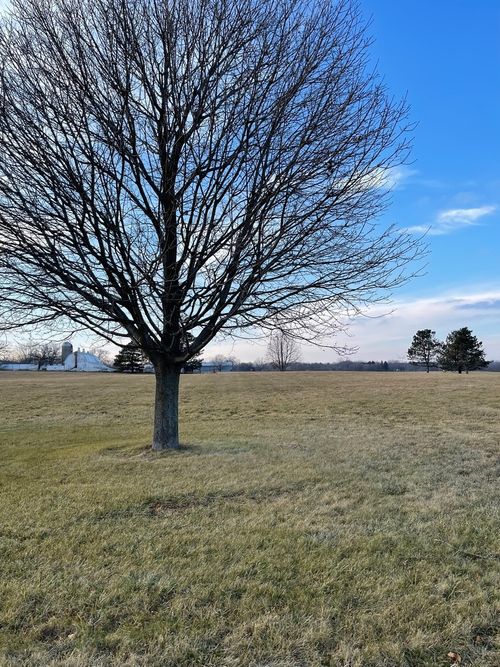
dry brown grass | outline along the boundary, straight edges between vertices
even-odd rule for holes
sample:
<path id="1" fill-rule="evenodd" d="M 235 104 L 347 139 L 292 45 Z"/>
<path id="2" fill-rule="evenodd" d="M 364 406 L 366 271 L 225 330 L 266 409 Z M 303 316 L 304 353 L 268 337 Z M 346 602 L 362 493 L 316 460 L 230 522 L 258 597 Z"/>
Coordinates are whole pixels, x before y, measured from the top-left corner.
<path id="1" fill-rule="evenodd" d="M 182 452 L 157 455 L 148 453 L 153 379 L 148 376 L 16 374 L 1 373 L 0 378 L 0 645 L 5 665 L 115 665 L 299 667 L 405 667 L 450 665 L 449 651 L 460 653 L 463 666 L 498 667 L 498 601 L 500 558 L 498 507 L 498 456 L 500 437 L 500 374 L 295 373 L 243 374 L 183 377 L 181 437 L 186 445 Z"/>

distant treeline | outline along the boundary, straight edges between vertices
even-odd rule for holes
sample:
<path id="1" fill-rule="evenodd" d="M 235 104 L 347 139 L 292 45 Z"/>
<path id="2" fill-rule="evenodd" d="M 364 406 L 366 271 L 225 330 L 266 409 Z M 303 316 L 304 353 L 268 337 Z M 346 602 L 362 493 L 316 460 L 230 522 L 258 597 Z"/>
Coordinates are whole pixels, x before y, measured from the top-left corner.
<path id="1" fill-rule="evenodd" d="M 300 362 L 296 362 L 290 365 L 288 370 L 295 371 L 359 371 L 382 372 L 425 372 L 425 368 L 408 362 L 398 361 L 393 360 L 387 361 L 360 361 L 345 360 L 337 362 L 320 363 Z M 270 363 L 259 361 L 254 362 L 235 362 L 231 370 L 239 372 L 268 371 L 275 370 Z M 489 365 L 483 372 L 500 372 L 500 361 L 493 361 Z M 431 372 L 441 372 L 440 368 L 430 368 Z"/>

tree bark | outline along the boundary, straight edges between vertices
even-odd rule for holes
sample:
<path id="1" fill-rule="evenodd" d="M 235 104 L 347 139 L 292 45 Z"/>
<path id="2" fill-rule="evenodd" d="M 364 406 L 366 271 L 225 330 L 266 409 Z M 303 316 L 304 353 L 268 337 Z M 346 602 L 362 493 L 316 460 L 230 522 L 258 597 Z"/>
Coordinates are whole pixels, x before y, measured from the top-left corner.
<path id="1" fill-rule="evenodd" d="M 166 363 L 162 361 L 158 361 L 155 365 L 156 386 L 155 399 L 154 425 L 153 442 L 153 450 L 157 451 L 161 451 L 169 449 L 178 449 L 180 446 L 178 432 L 178 414 L 179 392 L 180 366 Z"/>

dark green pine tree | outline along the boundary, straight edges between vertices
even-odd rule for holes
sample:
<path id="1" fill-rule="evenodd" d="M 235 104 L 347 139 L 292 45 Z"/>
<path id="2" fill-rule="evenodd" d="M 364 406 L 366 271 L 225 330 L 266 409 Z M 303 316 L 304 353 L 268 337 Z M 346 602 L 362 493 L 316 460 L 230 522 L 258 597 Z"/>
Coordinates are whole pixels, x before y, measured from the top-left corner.
<path id="1" fill-rule="evenodd" d="M 141 373 L 144 371 L 144 366 L 146 359 L 145 355 L 142 350 L 130 342 L 129 344 L 125 345 L 116 356 L 114 360 L 114 367 L 118 372 Z"/>
<path id="2" fill-rule="evenodd" d="M 407 354 L 411 364 L 425 366 L 427 374 L 431 367 L 436 365 L 436 357 L 441 349 L 442 343 L 435 337 L 435 332 L 430 329 L 418 330 L 415 334 Z"/>
<path id="3" fill-rule="evenodd" d="M 201 356 L 201 351 L 188 360 L 183 366 L 183 372 L 186 374 L 191 374 L 200 371 L 202 366 L 203 359 Z M 194 339 L 194 336 L 187 332 L 186 336 L 186 340 L 183 345 L 183 349 L 188 350 Z"/>
<path id="4" fill-rule="evenodd" d="M 485 354 L 481 342 L 474 336 L 469 328 L 464 327 L 449 333 L 438 357 L 438 364 L 443 370 L 458 371 L 459 374 L 464 371 L 467 373 L 472 370 L 476 370 L 488 366 L 490 362 L 485 360 Z"/>

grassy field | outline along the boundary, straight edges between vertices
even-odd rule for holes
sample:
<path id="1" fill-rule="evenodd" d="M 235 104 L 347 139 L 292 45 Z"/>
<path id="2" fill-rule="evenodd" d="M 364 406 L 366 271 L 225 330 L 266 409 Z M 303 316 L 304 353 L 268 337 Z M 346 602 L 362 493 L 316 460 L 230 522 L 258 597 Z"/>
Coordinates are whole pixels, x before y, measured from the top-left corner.
<path id="1" fill-rule="evenodd" d="M 152 414 L 153 377 L 141 376 L 0 373 L 0 665 L 127 666 L 406 667 L 451 665 L 450 651 L 461 655 L 461 666 L 498 667 L 500 556 L 498 511 L 500 419 L 500 374 L 295 373 L 227 374 L 182 378 L 182 451 L 156 456 L 148 452 Z"/>

